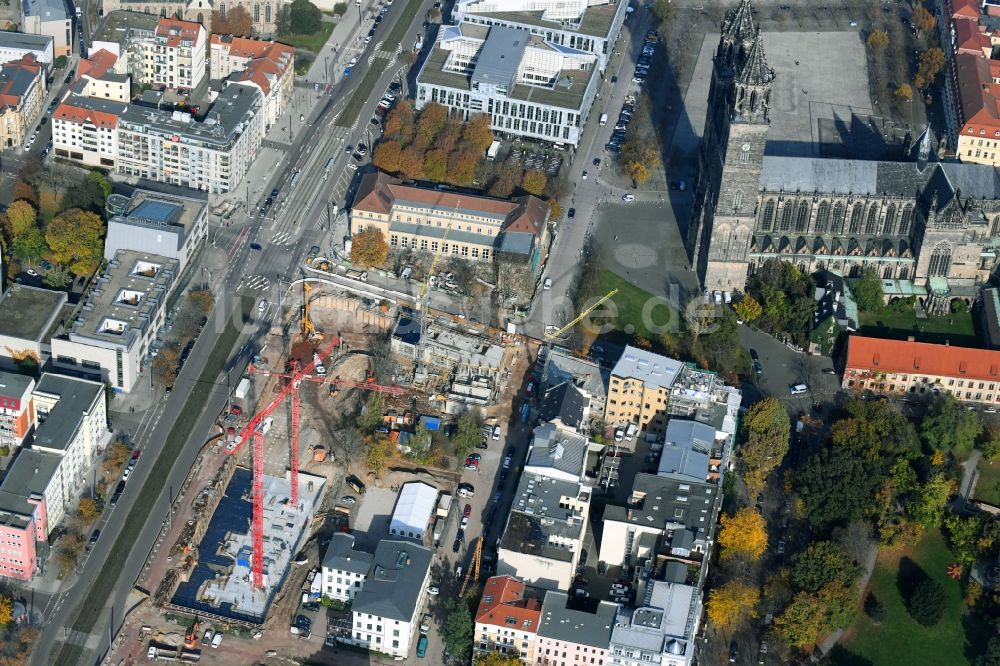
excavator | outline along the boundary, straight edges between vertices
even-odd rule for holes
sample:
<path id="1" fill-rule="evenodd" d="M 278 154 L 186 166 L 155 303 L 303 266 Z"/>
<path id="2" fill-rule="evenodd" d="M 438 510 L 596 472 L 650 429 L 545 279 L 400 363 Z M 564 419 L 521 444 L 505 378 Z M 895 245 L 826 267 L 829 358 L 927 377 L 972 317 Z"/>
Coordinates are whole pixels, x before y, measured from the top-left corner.
<path id="1" fill-rule="evenodd" d="M 318 341 L 323 339 L 323 335 L 316 329 L 310 318 L 310 297 L 312 288 L 307 282 L 303 282 L 304 302 L 301 324 L 303 337 L 310 340 Z"/>
<path id="2" fill-rule="evenodd" d="M 185 635 L 185 648 L 190 649 L 196 647 L 198 640 L 198 631 L 200 627 L 200 622 L 197 617 L 195 617 L 193 623 Z"/>

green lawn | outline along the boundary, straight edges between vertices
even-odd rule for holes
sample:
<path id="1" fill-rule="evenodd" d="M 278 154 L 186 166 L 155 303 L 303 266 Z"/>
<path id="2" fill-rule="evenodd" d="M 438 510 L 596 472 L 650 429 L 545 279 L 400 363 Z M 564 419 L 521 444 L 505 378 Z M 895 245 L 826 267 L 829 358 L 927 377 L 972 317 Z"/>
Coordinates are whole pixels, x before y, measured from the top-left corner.
<path id="1" fill-rule="evenodd" d="M 952 344 L 967 345 L 979 345 L 979 338 L 976 332 L 973 314 L 969 312 L 944 316 L 936 316 L 918 319 L 915 312 L 911 310 L 904 313 L 899 313 L 885 310 L 880 313 L 860 312 L 860 334 L 883 338 L 904 339 L 913 334 L 917 341 L 936 343 L 942 343 L 947 340 Z"/>
<path id="2" fill-rule="evenodd" d="M 978 469 L 979 475 L 974 494 L 974 499 L 980 500 L 996 506 L 1000 506 L 1000 461 L 994 461 L 992 464 L 984 460 L 980 462 Z"/>
<path id="3" fill-rule="evenodd" d="M 956 560 L 945 544 L 941 531 L 935 530 L 928 533 L 920 543 L 901 556 L 897 553 L 884 553 L 879 556 L 869 589 L 886 607 L 888 618 L 878 626 L 865 614 L 845 634 L 851 638 L 844 641 L 835 663 L 846 664 L 868 663 L 873 665 L 946 664 L 953 666 L 970 663 L 968 644 L 970 638 L 978 644 L 985 642 L 986 636 L 974 628 L 972 637 L 966 634 L 970 619 L 963 611 L 961 584 L 946 576 L 946 566 Z M 911 559 L 927 575 L 938 581 L 947 591 L 949 605 L 941 621 L 933 627 L 923 627 L 909 617 L 896 580 L 900 562 Z"/>
<path id="4" fill-rule="evenodd" d="M 613 323 L 615 328 L 627 334 L 632 334 L 655 340 L 659 334 L 649 330 L 649 325 L 655 328 L 668 326 L 678 314 L 665 303 L 656 301 L 652 294 L 639 288 L 612 272 L 605 270 L 602 274 L 598 291 L 601 296 L 616 288 L 618 292 L 611 300 L 617 310 L 617 316 Z M 644 321 L 643 309 L 647 308 L 646 321 Z"/>
<path id="5" fill-rule="evenodd" d="M 383 41 L 383 50 L 391 51 L 398 45 L 403 45 L 405 50 L 412 46 L 412 42 L 406 46 L 402 44 L 406 36 L 406 32 L 412 23 L 417 12 L 422 4 L 422 0 L 409 0 L 400 14 L 396 19 L 392 30 Z"/>
<path id="6" fill-rule="evenodd" d="M 320 30 L 312 34 L 288 34 L 279 36 L 278 41 L 299 49 L 307 50 L 313 53 L 318 53 L 332 33 L 335 25 L 333 22 L 322 21 Z"/>
<path id="7" fill-rule="evenodd" d="M 388 60 L 384 58 L 375 58 L 358 88 L 352 94 L 351 98 L 343 111 L 338 117 L 335 124 L 341 127 L 349 127 L 353 126 L 364 103 L 369 99 L 376 84 L 388 65 Z"/>

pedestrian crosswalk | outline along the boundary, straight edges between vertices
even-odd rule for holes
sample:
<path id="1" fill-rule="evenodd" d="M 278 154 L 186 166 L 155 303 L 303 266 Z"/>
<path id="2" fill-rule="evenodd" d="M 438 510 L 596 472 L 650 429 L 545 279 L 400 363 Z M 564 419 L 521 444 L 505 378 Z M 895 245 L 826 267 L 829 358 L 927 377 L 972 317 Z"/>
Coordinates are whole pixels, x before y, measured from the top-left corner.
<path id="1" fill-rule="evenodd" d="M 242 288 L 243 290 L 252 292 L 265 291 L 270 287 L 270 280 L 266 277 L 259 275 L 254 275 L 250 276 L 245 276 L 238 287 L 238 290 Z"/>

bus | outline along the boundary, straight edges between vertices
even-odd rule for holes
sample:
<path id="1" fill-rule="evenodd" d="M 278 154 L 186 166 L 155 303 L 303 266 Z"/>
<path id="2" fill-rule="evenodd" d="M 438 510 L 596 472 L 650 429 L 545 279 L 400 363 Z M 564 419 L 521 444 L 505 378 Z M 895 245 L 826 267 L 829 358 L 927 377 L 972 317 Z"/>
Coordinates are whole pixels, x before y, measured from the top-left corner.
<path id="1" fill-rule="evenodd" d="M 332 168 L 334 164 L 335 158 L 331 156 L 327 161 L 324 167 L 324 171 L 323 180 L 325 180 L 328 178 Z"/>
<path id="2" fill-rule="evenodd" d="M 421 635 L 418 641 L 416 654 L 418 658 L 425 658 L 428 644 L 428 639 L 426 635 Z"/>
<path id="3" fill-rule="evenodd" d="M 292 176 L 290 182 L 290 186 L 294 188 L 300 180 L 301 176 L 301 170 L 296 170 Z"/>

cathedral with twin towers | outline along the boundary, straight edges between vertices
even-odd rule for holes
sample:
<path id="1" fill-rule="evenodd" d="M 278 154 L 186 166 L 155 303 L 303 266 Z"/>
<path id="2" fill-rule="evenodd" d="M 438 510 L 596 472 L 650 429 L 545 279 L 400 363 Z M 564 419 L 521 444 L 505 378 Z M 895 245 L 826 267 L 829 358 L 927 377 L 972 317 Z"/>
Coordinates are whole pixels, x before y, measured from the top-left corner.
<path id="1" fill-rule="evenodd" d="M 916 292 L 944 294 L 956 288 L 966 292 L 988 280 L 996 266 L 1000 244 L 1000 177 L 994 167 L 937 160 L 929 130 L 915 141 L 905 160 L 889 161 L 781 155 L 781 146 L 767 143 L 775 72 L 768 64 L 764 38 L 753 17 L 749 0 L 744 0 L 724 19 L 714 60 L 705 126 L 700 149 L 697 186 L 687 237 L 688 249 L 705 291 L 741 291 L 754 271 L 770 258 L 791 262 L 808 273 L 825 268 L 854 278 L 871 266 L 881 278 L 899 281 Z"/>

